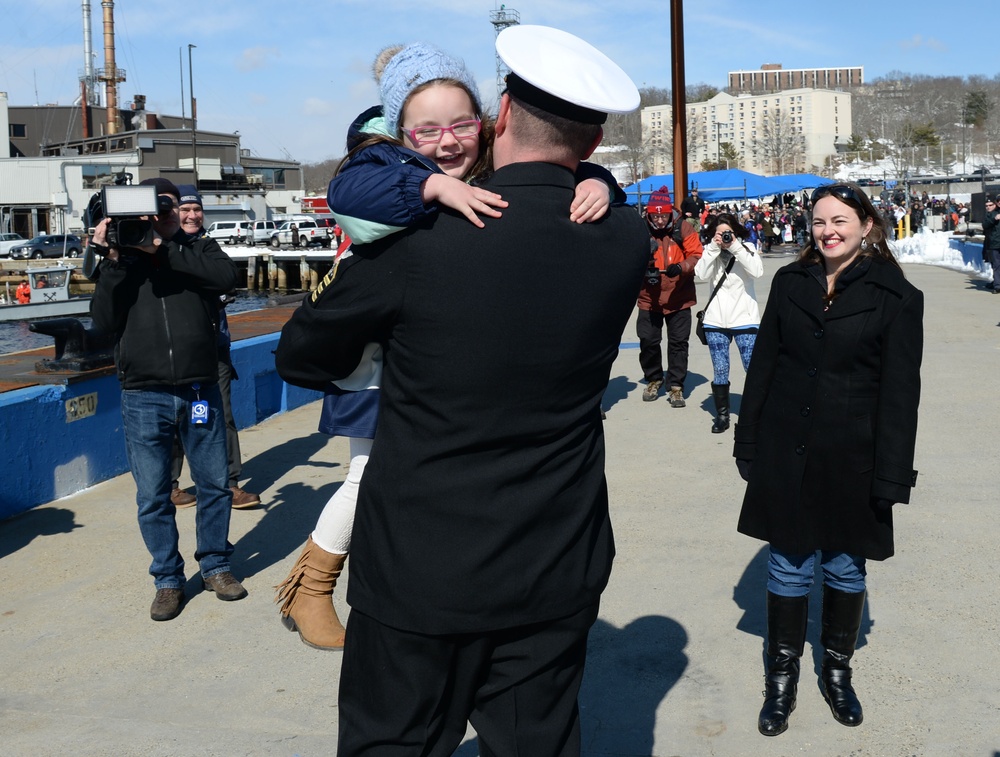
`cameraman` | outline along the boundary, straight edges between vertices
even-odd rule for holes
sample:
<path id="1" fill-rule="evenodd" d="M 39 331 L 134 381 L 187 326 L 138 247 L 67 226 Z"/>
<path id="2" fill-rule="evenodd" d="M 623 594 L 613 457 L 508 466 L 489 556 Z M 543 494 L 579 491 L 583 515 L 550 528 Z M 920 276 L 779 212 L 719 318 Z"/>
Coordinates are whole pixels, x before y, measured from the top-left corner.
<path id="1" fill-rule="evenodd" d="M 235 292 L 222 296 L 219 301 L 219 330 L 218 341 L 219 349 L 218 378 L 226 427 L 226 442 L 228 454 L 229 486 L 233 494 L 232 505 L 233 509 L 249 509 L 260 505 L 261 501 L 258 494 L 241 489 L 239 481 L 242 470 L 242 461 L 238 431 L 231 406 L 231 382 L 239 378 L 231 359 L 231 339 L 225 307 L 235 299 Z M 186 235 L 181 241 L 185 243 L 191 243 L 205 236 L 203 200 L 193 185 L 181 185 L 179 189 L 181 194 L 179 207 L 181 232 Z M 184 453 L 178 436 L 174 444 L 171 475 L 172 481 L 171 501 L 178 509 L 194 506 L 197 500 L 195 496 L 179 487 L 178 480 L 182 470 Z"/>
<path id="2" fill-rule="evenodd" d="M 689 219 L 682 219 L 673 207 L 668 189 L 664 186 L 651 194 L 647 207 L 647 224 L 650 230 L 652 257 L 649 274 L 639 293 L 638 302 L 637 335 L 640 341 L 640 362 L 647 385 L 643 393 L 643 401 L 656 401 L 664 379 L 661 345 L 663 326 L 667 327 L 668 337 L 667 359 L 668 367 L 666 377 L 669 389 L 668 399 L 672 408 L 685 407 L 683 387 L 687 372 L 691 323 L 691 307 L 697 302 L 693 271 L 704 250 L 697 231 Z"/>
<path id="3" fill-rule="evenodd" d="M 228 468 L 224 418 L 218 382 L 218 300 L 236 286 L 237 268 L 214 240 L 206 237 L 190 240 L 180 229 L 178 188 L 166 179 L 154 178 L 140 183 L 155 186 L 159 199 L 159 212 L 152 220 L 152 242 L 146 246 L 115 248 L 109 244 L 108 232 L 113 220 L 103 219 L 94 229 L 90 247 L 103 257 L 90 310 L 96 329 L 116 335 L 115 360 L 122 391 L 121 406 L 129 464 L 137 487 L 138 518 L 141 535 L 152 557 L 150 571 L 157 591 L 150 612 L 152 620 L 170 620 L 180 613 L 184 603 L 184 561 L 179 552 L 175 508 L 171 501 L 171 450 L 175 434 L 180 436 L 198 492 L 196 557 L 206 586 L 222 600 L 240 600 L 248 594 L 230 570 L 229 558 L 233 550 L 228 538 L 232 493 L 228 487 Z"/>
<path id="4" fill-rule="evenodd" d="M 754 283 L 763 273 L 762 257 L 746 242 L 748 231 L 732 214 L 723 213 L 717 217 L 714 227 L 709 229 L 712 239 L 694 269 L 695 276 L 700 280 L 708 282 L 715 295 L 706 306 L 704 320 L 705 333 L 713 368 L 712 390 L 716 413 L 711 433 L 722 433 L 730 427 L 730 364 L 729 355 L 731 342 L 735 341 L 744 369 L 748 369 L 760 320 L 760 312 L 755 296 Z"/>

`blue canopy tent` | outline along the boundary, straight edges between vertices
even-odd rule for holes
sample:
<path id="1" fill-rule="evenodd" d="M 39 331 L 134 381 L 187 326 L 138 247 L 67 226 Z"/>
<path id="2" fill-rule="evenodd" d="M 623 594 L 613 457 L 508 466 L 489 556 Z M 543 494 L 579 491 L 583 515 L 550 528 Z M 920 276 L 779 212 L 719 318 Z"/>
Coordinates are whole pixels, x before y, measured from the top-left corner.
<path id="1" fill-rule="evenodd" d="M 803 173 L 801 174 L 794 174 L 772 177 L 774 181 L 781 183 L 785 187 L 782 191 L 789 192 L 805 189 L 812 189 L 829 184 L 835 183 L 835 180 L 813 174 Z"/>
<path id="2" fill-rule="evenodd" d="M 701 198 L 709 202 L 713 202 L 762 198 L 791 190 L 784 184 L 777 182 L 773 179 L 738 169 L 689 173 L 689 186 L 698 188 Z M 646 178 L 625 188 L 630 204 L 643 203 L 652 192 L 665 185 L 673 192 L 673 175 L 660 175 Z"/>

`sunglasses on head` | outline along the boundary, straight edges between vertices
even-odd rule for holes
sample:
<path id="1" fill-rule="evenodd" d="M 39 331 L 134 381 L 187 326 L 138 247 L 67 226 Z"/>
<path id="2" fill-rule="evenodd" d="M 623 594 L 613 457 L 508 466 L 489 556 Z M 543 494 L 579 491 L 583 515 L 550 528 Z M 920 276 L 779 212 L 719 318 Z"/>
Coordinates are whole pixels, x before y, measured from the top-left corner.
<path id="1" fill-rule="evenodd" d="M 845 201 L 851 201 L 863 208 L 862 200 L 854 188 L 843 184 L 832 184 L 817 188 L 813 193 L 811 199 L 811 203 L 815 204 L 817 200 L 823 197 L 831 195 Z"/>

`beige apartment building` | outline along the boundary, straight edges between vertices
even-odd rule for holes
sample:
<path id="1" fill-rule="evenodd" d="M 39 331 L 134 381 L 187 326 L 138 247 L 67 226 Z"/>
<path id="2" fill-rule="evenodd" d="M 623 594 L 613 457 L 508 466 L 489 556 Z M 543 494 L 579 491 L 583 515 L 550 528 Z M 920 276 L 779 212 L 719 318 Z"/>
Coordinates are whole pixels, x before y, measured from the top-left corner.
<path id="1" fill-rule="evenodd" d="M 719 93 L 708 101 L 687 104 L 687 124 L 690 171 L 700 171 L 702 162 L 725 160 L 724 143 L 730 143 L 739 157 L 728 166 L 766 175 L 811 172 L 821 169 L 827 158 L 837 153 L 837 146 L 850 141 L 852 120 L 851 95 L 847 92 L 823 89 L 801 88 L 757 95 Z M 641 117 L 647 170 L 650 175 L 672 173 L 671 137 L 671 105 L 643 107 Z"/>

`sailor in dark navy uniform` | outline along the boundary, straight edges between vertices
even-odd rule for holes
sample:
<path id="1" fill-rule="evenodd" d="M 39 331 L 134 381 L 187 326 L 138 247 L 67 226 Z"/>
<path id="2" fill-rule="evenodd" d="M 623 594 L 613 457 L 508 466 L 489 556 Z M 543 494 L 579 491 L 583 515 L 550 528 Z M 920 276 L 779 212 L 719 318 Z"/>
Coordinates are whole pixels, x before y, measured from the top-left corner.
<path id="1" fill-rule="evenodd" d="M 379 429 L 361 487 L 353 537 L 348 624 L 339 698 L 339 756 L 360 755 L 393 744 L 400 754 L 452 755 L 471 721 L 479 736 L 481 754 L 567 755 L 580 753 L 577 696 L 583 673 L 587 637 L 610 573 L 614 549 L 605 476 L 601 399 L 648 261 L 648 235 L 639 216 L 629 209 L 613 207 L 599 223 L 571 223 L 575 165 L 596 147 L 607 112 L 630 112 L 639 104 L 638 91 L 621 69 L 586 42 L 546 27 L 516 26 L 500 32 L 496 50 L 512 71 L 499 108 L 494 149 L 495 174 L 484 185 L 510 202 L 500 218 L 486 218 L 481 230 L 457 214 L 443 211 L 422 225 L 369 245 L 356 246 L 319 297 L 306 301 L 285 327 L 276 353 L 279 373 L 292 384 L 319 388 L 354 371 L 366 343 L 381 342 L 386 350 Z"/>

